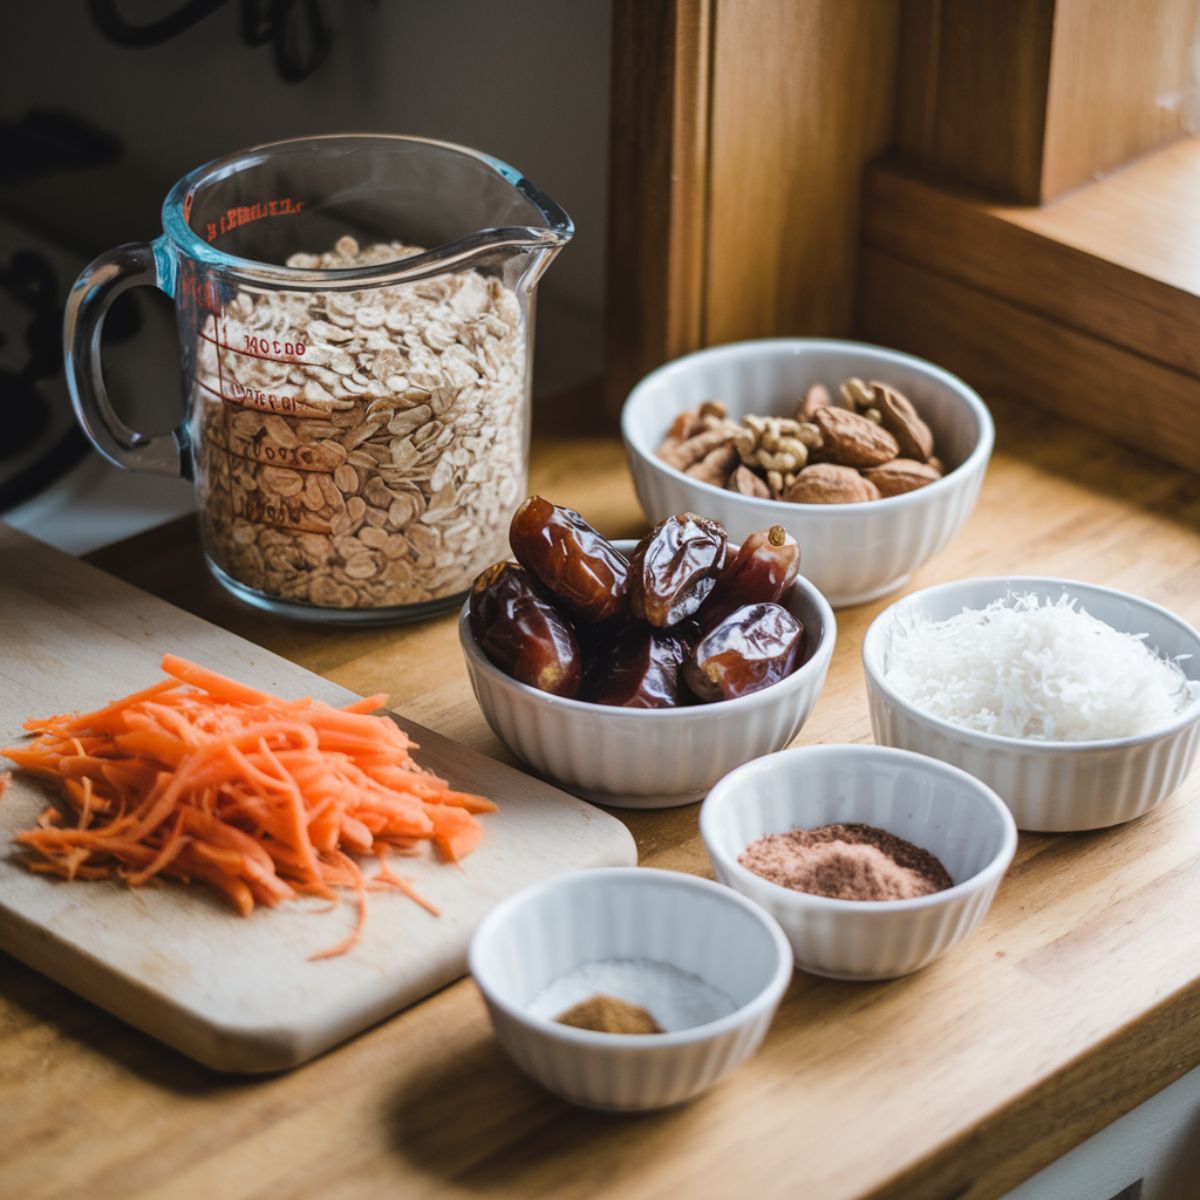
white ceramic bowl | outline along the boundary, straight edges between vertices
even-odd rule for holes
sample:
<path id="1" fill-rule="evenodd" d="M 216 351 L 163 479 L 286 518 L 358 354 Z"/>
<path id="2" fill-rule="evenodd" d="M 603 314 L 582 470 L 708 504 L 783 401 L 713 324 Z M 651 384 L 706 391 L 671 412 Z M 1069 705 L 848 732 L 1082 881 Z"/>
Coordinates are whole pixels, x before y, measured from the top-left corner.
<path id="1" fill-rule="evenodd" d="M 486 1001 L 498 1040 L 522 1070 L 550 1090 L 574 1103 L 611 1110 L 652 1109 L 682 1102 L 711 1086 L 758 1049 L 793 972 L 789 946 L 777 924 L 758 907 L 712 882 L 676 872 L 636 868 L 613 868 L 577 872 L 530 887 L 499 904 L 479 925 L 469 950 L 470 969 Z M 691 973 L 726 995 L 737 1006 L 733 1012 L 705 1024 L 655 1035 L 610 1034 L 565 1026 L 529 1011 L 538 994 L 585 963 L 645 959 Z"/>
<path id="2" fill-rule="evenodd" d="M 973 509 L 995 439 L 991 417 L 977 394 L 958 378 L 926 361 L 895 351 L 854 342 L 795 338 L 739 342 L 684 356 L 651 373 L 634 388 L 622 410 L 622 431 L 638 497 L 652 522 L 676 512 L 695 511 L 719 520 L 735 542 L 752 532 L 781 522 L 801 546 L 803 573 L 838 607 L 869 601 L 900 587 L 912 572 L 938 551 L 964 523 Z M 892 383 L 912 400 L 935 434 L 937 452 L 949 468 L 945 478 L 917 491 L 873 502 L 848 505 L 804 505 L 746 497 L 695 480 L 658 459 L 655 452 L 675 416 L 707 399 L 721 399 L 734 419 L 750 413 L 790 416 L 812 382 L 822 382 L 832 389 L 852 375 Z"/>
<path id="3" fill-rule="evenodd" d="M 719 782 L 701 808 L 700 830 L 718 879 L 758 903 L 779 921 L 791 944 L 797 966 L 812 973 L 848 980 L 878 980 L 904 975 L 924 967 L 970 933 L 983 919 L 1014 853 L 1017 839 L 1015 824 L 1004 804 L 988 787 L 955 767 L 905 751 L 862 745 L 802 746 L 747 764 Z M 764 835 L 834 823 L 860 823 L 882 828 L 936 855 L 955 882 L 954 887 L 931 895 L 900 901 L 849 901 L 806 894 L 772 883 L 739 864 L 738 858 L 748 845 Z"/>
<path id="4" fill-rule="evenodd" d="M 925 713 L 901 698 L 883 679 L 894 621 L 901 612 L 920 612 L 938 621 L 968 609 L 978 609 L 1014 590 L 1056 601 L 1064 591 L 1096 618 L 1123 632 L 1148 635 L 1147 645 L 1169 656 L 1192 655 L 1180 664 L 1189 679 L 1200 680 L 1200 633 L 1170 611 L 1130 594 L 1095 585 L 1054 578 L 1009 576 L 960 580 L 913 593 L 882 612 L 869 628 L 861 647 L 873 730 L 878 743 L 910 749 L 957 765 L 991 786 L 1012 810 L 1019 828 L 1031 831 L 1078 831 L 1112 826 L 1143 815 L 1177 789 L 1193 766 L 1200 741 L 1200 696 L 1164 727 L 1135 737 L 1077 742 L 1038 742 L 974 732 Z"/>
<path id="5" fill-rule="evenodd" d="M 491 663 L 478 647 L 469 625 L 469 602 L 460 615 L 459 634 L 472 687 L 489 725 L 511 750 L 537 771 L 590 800 L 614 807 L 657 808 L 689 804 L 701 799 L 713 783 L 741 763 L 784 747 L 795 737 L 807 719 L 823 686 L 836 639 L 836 620 L 828 603 L 811 583 L 800 576 L 782 603 L 805 625 L 807 659 L 790 677 L 761 691 L 735 700 L 671 709 L 627 709 L 554 696 L 514 680 Z M 628 555 L 636 543 L 625 539 L 614 544 Z"/>

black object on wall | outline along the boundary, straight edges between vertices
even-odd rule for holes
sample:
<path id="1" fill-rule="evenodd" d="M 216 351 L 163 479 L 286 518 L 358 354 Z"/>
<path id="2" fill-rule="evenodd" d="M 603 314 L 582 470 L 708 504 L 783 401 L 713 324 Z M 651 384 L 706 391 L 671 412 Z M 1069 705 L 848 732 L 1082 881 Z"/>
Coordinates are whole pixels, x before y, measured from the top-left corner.
<path id="1" fill-rule="evenodd" d="M 289 83 L 299 82 L 317 70 L 328 55 L 332 38 L 321 11 L 320 0 L 240 0 L 239 34 L 244 46 L 255 47 L 270 44 L 275 68 L 280 78 Z M 157 46 L 182 34 L 228 4 L 230 0 L 185 0 L 171 13 L 142 24 L 129 21 L 121 15 L 119 0 L 88 0 L 92 17 L 102 34 L 116 44 L 133 48 Z"/>

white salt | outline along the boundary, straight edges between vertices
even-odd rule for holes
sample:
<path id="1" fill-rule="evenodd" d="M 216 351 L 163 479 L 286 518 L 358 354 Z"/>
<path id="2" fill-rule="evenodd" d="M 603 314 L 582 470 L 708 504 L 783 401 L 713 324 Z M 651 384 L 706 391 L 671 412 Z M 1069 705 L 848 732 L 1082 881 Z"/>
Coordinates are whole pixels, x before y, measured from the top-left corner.
<path id="1" fill-rule="evenodd" d="M 690 1028 L 716 1020 L 735 1011 L 737 1006 L 730 997 L 698 976 L 668 964 L 646 959 L 596 961 L 585 963 L 556 980 L 537 994 L 527 1008 L 531 1015 L 553 1020 L 572 1007 L 599 994 L 609 995 L 646 1009 L 665 1032 Z"/>
<path id="2" fill-rule="evenodd" d="M 902 698 L 929 714 L 974 731 L 1022 739 L 1063 742 L 1136 736 L 1167 724 L 1200 693 L 1200 684 L 1189 682 L 1177 663 L 1151 652 L 1143 635 L 1124 634 L 1090 615 L 1064 594 L 1057 602 L 1041 601 L 1035 594 L 1017 594 L 937 622 L 924 615 L 900 612 L 894 624 L 883 677 Z"/>

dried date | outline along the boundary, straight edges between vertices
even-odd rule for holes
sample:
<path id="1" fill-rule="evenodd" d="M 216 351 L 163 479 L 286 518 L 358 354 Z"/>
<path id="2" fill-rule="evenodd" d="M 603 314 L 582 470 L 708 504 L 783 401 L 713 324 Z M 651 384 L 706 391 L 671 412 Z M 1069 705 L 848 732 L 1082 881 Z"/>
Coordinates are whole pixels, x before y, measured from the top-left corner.
<path id="1" fill-rule="evenodd" d="M 704 702 L 734 699 L 773 685 L 790 675 L 798 664 L 805 628 L 786 610 L 775 603 L 745 605 L 731 613 L 701 639 L 683 669 L 686 684 Z"/>
<path id="2" fill-rule="evenodd" d="M 750 534 L 720 575 L 712 592 L 696 615 L 703 630 L 711 629 L 736 608 L 750 604 L 779 602 L 793 583 L 799 571 L 800 551 L 795 539 L 780 525 L 774 525 L 770 529 Z"/>
<path id="3" fill-rule="evenodd" d="M 555 505 L 540 496 L 530 496 L 515 513 L 510 528 L 510 544 L 516 558 L 552 595 L 571 616 L 581 621 L 596 623 L 609 621 L 622 615 L 626 608 L 629 588 L 629 564 L 625 557 L 575 511 Z"/>
<path id="4" fill-rule="evenodd" d="M 680 669 L 689 648 L 685 640 L 673 631 L 665 631 L 638 622 L 629 624 L 620 634 L 588 683 L 584 698 L 593 702 L 606 705 L 642 708 L 674 707 L 682 703 Z"/>
<path id="5" fill-rule="evenodd" d="M 718 522 L 690 513 L 682 513 L 662 520 L 636 547 L 630 565 L 629 605 L 633 615 L 661 628 L 669 627 L 694 614 L 712 591 L 725 560 L 727 539 L 724 528 Z"/>
<path id="6" fill-rule="evenodd" d="M 572 698 L 579 693 L 582 672 L 580 648 L 570 624 L 540 593 L 532 578 L 522 567 L 510 562 L 497 562 L 483 571 L 473 584 L 469 605 L 469 621 L 475 639 L 489 660 L 511 677 L 536 689 Z"/>

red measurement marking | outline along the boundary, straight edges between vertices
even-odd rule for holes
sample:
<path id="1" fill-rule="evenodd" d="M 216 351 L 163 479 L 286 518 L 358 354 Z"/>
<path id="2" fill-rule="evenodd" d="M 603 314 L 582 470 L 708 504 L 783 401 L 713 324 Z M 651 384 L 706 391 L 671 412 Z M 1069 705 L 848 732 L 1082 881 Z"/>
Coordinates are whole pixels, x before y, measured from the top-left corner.
<path id="1" fill-rule="evenodd" d="M 199 386 L 231 407 L 237 407 L 265 413 L 281 413 L 295 417 L 316 417 L 321 415 L 320 410 L 310 408 L 302 398 L 287 396 L 277 396 L 251 388 L 245 389 L 245 394 L 241 397 L 226 395 L 197 378 L 196 382 Z M 258 397 L 266 397 L 260 401 Z"/>
<path id="2" fill-rule="evenodd" d="M 213 388 L 198 377 L 195 381 L 198 385 L 213 396 L 232 406 L 244 407 L 238 401 L 231 397 L 224 395 L 223 392 Z"/>
<path id="3" fill-rule="evenodd" d="M 244 446 L 253 445 L 252 439 L 234 436 L 228 444 L 222 444 L 214 439 L 213 444 L 228 456 L 261 467 L 270 467 L 290 470 L 302 473 L 331 476 L 335 468 L 328 464 L 315 463 L 302 457 L 302 453 L 286 453 L 280 457 L 260 456 L 256 453 L 249 453 L 235 448 L 235 442 Z"/>
<path id="4" fill-rule="evenodd" d="M 271 199 L 246 206 L 240 206 L 229 208 L 214 221 L 206 223 L 206 238 L 211 243 L 219 237 L 232 230 L 261 219 L 279 216 L 298 215 L 302 212 L 306 202 L 289 197 Z M 191 196 L 185 204 L 185 220 L 189 220 Z"/>
<path id="5" fill-rule="evenodd" d="M 294 342 L 284 339 L 281 343 L 280 339 L 243 333 L 243 349 L 251 353 L 272 351 L 277 354 L 281 352 L 278 347 L 282 346 L 282 353 L 286 356 L 294 355 L 297 359 L 303 357 L 308 349 L 307 344 L 298 341 Z M 227 329 L 225 335 L 227 341 Z"/>
<path id="6" fill-rule="evenodd" d="M 217 348 L 216 353 L 218 380 L 219 390 L 217 394 L 224 397 L 224 385 L 220 344 L 222 340 L 227 337 L 227 333 L 223 333 L 220 338 L 215 337 L 211 340 Z M 214 332 L 217 328 L 215 318 L 214 321 Z M 203 331 L 201 335 L 203 338 Z"/>
<path id="7" fill-rule="evenodd" d="M 329 466 L 305 461 L 298 457 L 289 457 L 272 459 L 238 451 L 230 446 L 223 447 L 227 455 L 258 466 L 292 471 L 302 473 L 332 477 L 334 468 Z"/>
<path id="8" fill-rule="evenodd" d="M 220 350 L 226 350 L 230 352 L 284 365 L 303 365 L 298 358 L 277 358 L 246 349 L 240 349 L 228 344 L 224 341 L 209 336 L 202 331 L 198 335 L 218 348 L 218 359 Z"/>
<path id="9" fill-rule="evenodd" d="M 220 337 L 216 337 L 212 340 L 216 343 L 215 355 L 217 363 L 218 383 L 218 390 L 215 394 L 222 398 L 221 417 L 224 428 L 226 442 L 230 441 L 230 423 L 229 406 L 224 396 L 224 386 L 221 351 L 219 347 Z M 216 315 L 214 312 L 213 328 L 216 335 L 218 329 Z M 204 387 L 208 386 L 199 381 Z M 203 338 L 203 330 L 200 334 Z"/>
<path id="10" fill-rule="evenodd" d="M 301 504 L 281 498 L 268 499 L 259 491 L 246 492 L 235 485 L 231 492 L 232 507 L 234 515 L 250 522 L 276 528 L 315 533 L 327 534 L 331 532 L 330 523 L 312 514 Z"/>

